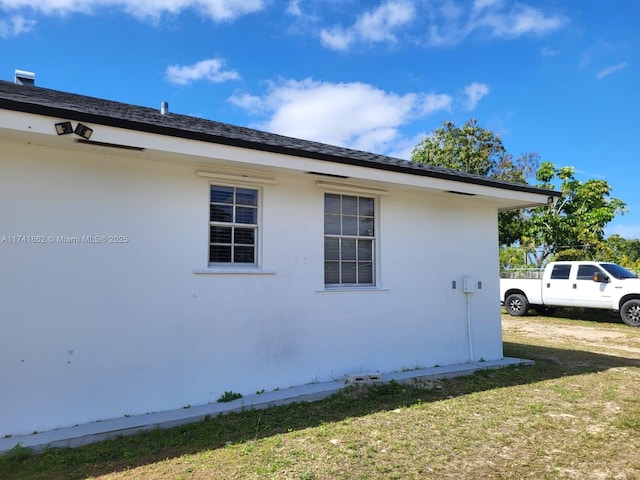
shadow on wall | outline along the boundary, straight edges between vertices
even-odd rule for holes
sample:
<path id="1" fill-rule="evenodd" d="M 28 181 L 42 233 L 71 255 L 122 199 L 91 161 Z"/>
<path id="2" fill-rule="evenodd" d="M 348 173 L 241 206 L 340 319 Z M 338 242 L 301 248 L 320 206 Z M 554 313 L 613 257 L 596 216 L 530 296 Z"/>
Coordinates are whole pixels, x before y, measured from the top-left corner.
<path id="1" fill-rule="evenodd" d="M 68 469 L 58 478 L 75 478 L 96 477 L 162 461 L 168 459 L 277 435 L 383 411 L 409 407 L 413 404 L 434 402 L 464 395 L 512 386 L 533 384 L 551 379 L 597 372 L 618 367 L 640 367 L 640 360 L 599 354 L 590 352 L 512 343 L 504 343 L 505 355 L 533 359 L 536 363 L 531 366 L 515 366 L 492 370 L 482 370 L 468 376 L 409 384 L 389 383 L 349 387 L 331 397 L 311 403 L 296 403 L 259 410 L 248 410 L 238 413 L 233 413 L 166 430 L 154 430 L 74 449 L 52 449 L 37 457 L 30 454 L 26 449 L 16 448 L 0 460 L 0 478 L 13 478 L 22 470 L 29 470 L 36 464 L 39 471 L 57 472 L 57 465 L 77 465 L 77 458 L 90 457 L 96 460 L 80 466 L 74 476 Z"/>

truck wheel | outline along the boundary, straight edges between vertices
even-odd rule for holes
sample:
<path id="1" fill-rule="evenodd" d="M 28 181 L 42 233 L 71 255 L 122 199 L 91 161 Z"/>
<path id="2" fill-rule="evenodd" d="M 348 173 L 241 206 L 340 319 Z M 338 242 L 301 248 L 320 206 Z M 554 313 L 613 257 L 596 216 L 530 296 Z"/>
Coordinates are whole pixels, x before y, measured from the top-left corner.
<path id="1" fill-rule="evenodd" d="M 519 294 L 511 294 L 506 298 L 505 302 L 505 306 L 508 313 L 513 316 L 522 316 L 526 314 L 528 310 L 529 306 L 526 296 Z"/>
<path id="2" fill-rule="evenodd" d="M 624 323 L 629 326 L 636 327 L 640 327 L 640 300 L 636 299 L 631 299 L 624 303 L 620 311 L 620 315 Z"/>

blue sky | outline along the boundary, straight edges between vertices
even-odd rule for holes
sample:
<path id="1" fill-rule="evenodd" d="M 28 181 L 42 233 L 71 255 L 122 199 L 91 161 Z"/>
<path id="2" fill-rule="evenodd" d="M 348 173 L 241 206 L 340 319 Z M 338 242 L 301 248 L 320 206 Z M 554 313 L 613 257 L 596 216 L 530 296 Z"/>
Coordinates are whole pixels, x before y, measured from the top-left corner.
<path id="1" fill-rule="evenodd" d="M 640 98 L 640 1 L 631 0 L 280 0 L 0 0 L 0 79 L 12 81 L 16 69 L 36 72 L 35 85 L 156 108 L 167 100 L 170 111 L 405 158 L 421 138 L 449 119 L 459 125 L 476 117 L 480 126 L 497 132 L 511 154 L 537 151 L 543 160 L 576 167 L 578 179 L 603 178 L 613 187 L 612 195 L 626 202 L 630 211 L 610 224 L 606 233 L 618 233 L 627 238 L 640 238 L 640 201 L 636 188 L 639 176 Z"/>

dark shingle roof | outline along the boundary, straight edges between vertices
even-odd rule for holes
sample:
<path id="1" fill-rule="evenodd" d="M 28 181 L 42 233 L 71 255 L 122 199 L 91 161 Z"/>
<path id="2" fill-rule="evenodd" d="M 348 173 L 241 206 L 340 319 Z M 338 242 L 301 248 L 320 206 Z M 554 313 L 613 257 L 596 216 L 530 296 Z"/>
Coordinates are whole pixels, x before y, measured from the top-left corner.
<path id="1" fill-rule="evenodd" d="M 547 195 L 560 195 L 556 192 L 478 175 L 474 175 L 367 152 L 284 136 L 239 126 L 173 113 L 162 115 L 159 110 L 32 86 L 18 85 L 0 80 L 0 108 L 4 109 L 105 125 L 139 131 L 214 143 L 331 162 L 442 179 L 532 193 L 543 193 Z"/>

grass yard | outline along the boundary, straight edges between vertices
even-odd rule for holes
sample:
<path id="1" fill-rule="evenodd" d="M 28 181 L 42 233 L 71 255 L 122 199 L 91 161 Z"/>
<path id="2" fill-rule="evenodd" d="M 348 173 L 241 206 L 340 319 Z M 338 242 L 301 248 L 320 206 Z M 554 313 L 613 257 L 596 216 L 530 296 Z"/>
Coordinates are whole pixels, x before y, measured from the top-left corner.
<path id="1" fill-rule="evenodd" d="M 535 366 L 486 371 L 469 376 L 417 385 L 384 384 L 378 386 L 351 388 L 325 400 L 309 404 L 297 404 L 234 414 L 169 430 L 148 432 L 75 449 L 51 450 L 37 456 L 18 448 L 0 459 L 0 479 L 300 479 L 640 479 L 640 329 L 627 327 L 614 317 L 573 312 L 546 317 L 503 318 L 505 355 L 535 359 Z M 589 321 L 576 320 L 587 315 Z"/>

